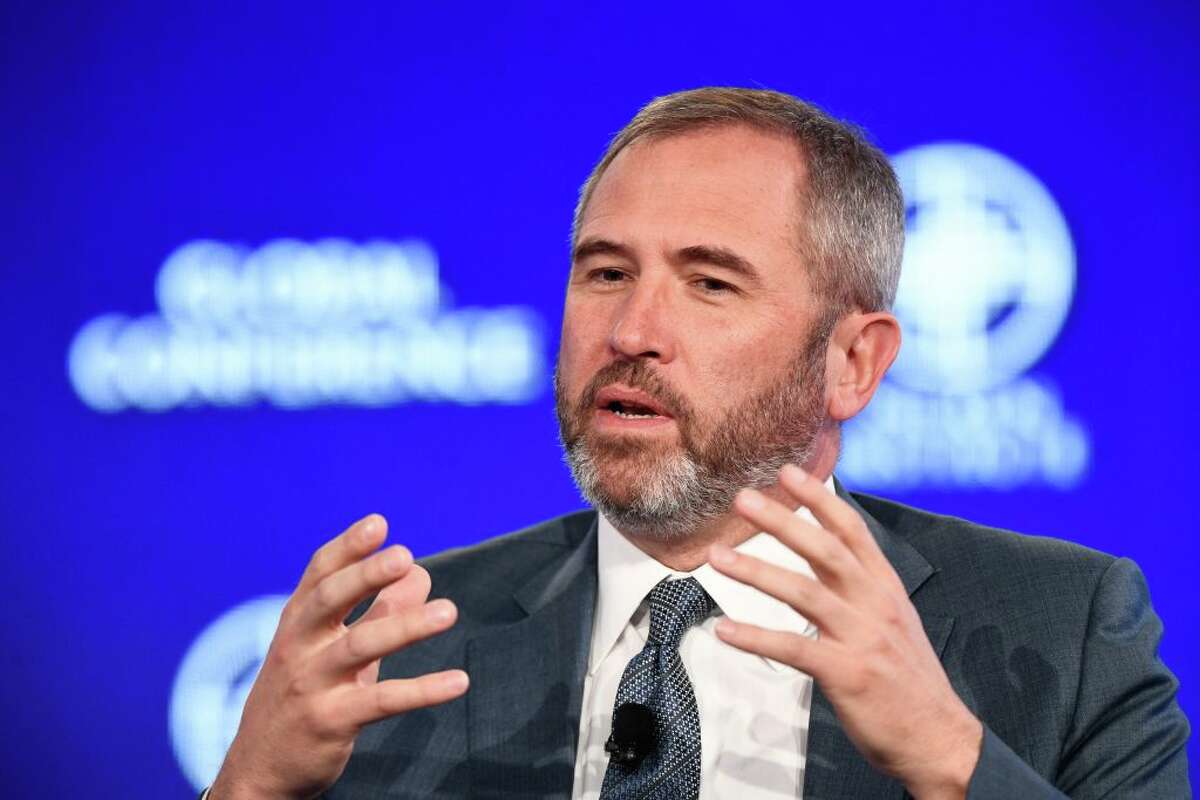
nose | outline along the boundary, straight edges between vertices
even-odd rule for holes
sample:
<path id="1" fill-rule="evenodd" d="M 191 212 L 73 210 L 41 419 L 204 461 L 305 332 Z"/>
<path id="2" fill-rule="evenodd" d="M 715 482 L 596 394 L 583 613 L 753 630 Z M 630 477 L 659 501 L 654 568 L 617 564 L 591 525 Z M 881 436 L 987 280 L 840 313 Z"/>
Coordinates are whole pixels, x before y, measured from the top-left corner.
<path id="1" fill-rule="evenodd" d="M 669 363 L 675 356 L 675 341 L 672 329 L 672 317 L 670 305 L 670 287 L 668 282 L 648 280 L 644 275 L 626 295 L 619 307 L 609 335 L 609 345 L 614 354 L 630 359 L 646 358 Z"/>

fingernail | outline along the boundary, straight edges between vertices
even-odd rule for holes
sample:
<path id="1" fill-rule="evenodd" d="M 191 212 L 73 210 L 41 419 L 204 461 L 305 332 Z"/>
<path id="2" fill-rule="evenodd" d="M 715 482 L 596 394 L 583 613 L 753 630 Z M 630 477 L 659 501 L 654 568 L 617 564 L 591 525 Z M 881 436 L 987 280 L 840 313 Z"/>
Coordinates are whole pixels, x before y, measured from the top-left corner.
<path id="1" fill-rule="evenodd" d="M 456 671 L 448 673 L 445 677 L 445 684 L 447 689 L 454 691 L 460 691 L 466 689 L 469 684 L 469 676 L 463 671 Z"/>
<path id="2" fill-rule="evenodd" d="M 736 632 L 736 625 L 727 619 L 722 619 L 716 624 L 715 629 L 717 633 L 723 636 L 732 637 Z"/>
<path id="3" fill-rule="evenodd" d="M 450 621 L 454 614 L 454 607 L 448 600 L 436 600 L 429 603 L 425 606 L 425 613 L 427 620 L 433 623 L 444 623 Z"/>
<path id="4" fill-rule="evenodd" d="M 801 482 L 807 479 L 808 475 L 802 468 L 794 464 L 788 464 L 783 467 L 783 469 L 787 474 L 798 482 Z"/>
<path id="5" fill-rule="evenodd" d="M 730 566 L 736 561 L 736 554 L 729 548 L 723 545 L 713 545 L 710 550 L 710 561 L 716 565 L 726 567 Z"/>
<path id="6" fill-rule="evenodd" d="M 380 525 L 380 518 L 376 515 L 370 515 L 363 523 L 360 530 L 360 538 L 365 542 L 369 543 L 375 536 Z"/>
<path id="7" fill-rule="evenodd" d="M 761 493 L 753 489 L 743 489 L 739 494 L 739 500 L 743 507 L 749 510 L 758 510 L 764 507 L 765 503 L 764 499 Z"/>
<path id="8" fill-rule="evenodd" d="M 385 571 L 389 574 L 395 574 L 401 571 L 408 560 L 406 552 L 400 546 L 395 546 L 387 551 L 384 557 L 384 564 Z"/>

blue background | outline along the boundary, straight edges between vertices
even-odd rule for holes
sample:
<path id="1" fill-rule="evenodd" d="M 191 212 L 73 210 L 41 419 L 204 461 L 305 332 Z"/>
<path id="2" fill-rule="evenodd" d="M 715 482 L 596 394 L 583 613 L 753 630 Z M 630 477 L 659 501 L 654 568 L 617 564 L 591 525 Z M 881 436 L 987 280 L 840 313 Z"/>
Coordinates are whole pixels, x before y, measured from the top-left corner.
<path id="1" fill-rule="evenodd" d="M 550 395 L 525 406 L 403 405 L 385 409 L 326 408 L 288 412 L 267 407 L 97 414 L 80 403 L 66 378 L 65 353 L 79 326 L 104 311 L 154 311 L 153 282 L 164 256 L 186 241 L 203 237 L 256 245 L 276 237 L 423 238 L 435 248 L 458 305 L 530 304 L 548 319 L 547 360 L 555 350 L 570 216 L 578 187 L 611 134 L 653 95 L 705 84 L 762 85 L 798 94 L 866 126 L 887 151 L 953 138 L 1003 152 L 1039 177 L 1056 197 L 1072 229 L 1080 268 L 1074 306 L 1062 334 L 1039 366 L 1092 437 L 1093 465 L 1078 489 L 908 493 L 899 499 L 1005 527 L 1068 538 L 1139 561 L 1166 626 L 1163 656 L 1181 678 L 1184 710 L 1200 715 L 1199 624 L 1192 595 L 1197 568 L 1195 341 L 1200 242 L 1200 7 L 1186 1 L 1129 5 L 1082 3 L 928 4 L 661 5 L 375 6 L 163 4 L 5 4 L 0 35 L 0 231 L 2 236 L 0 529 L 4 535 L 0 701 L 8 718 L 0 762 L 5 793 L 17 796 L 189 797 L 171 750 L 166 727 L 168 694 L 181 657 L 198 633 L 225 610 L 256 595 L 289 591 L 314 547 L 369 510 L 386 514 L 396 537 L 422 554 L 496 534 L 580 505 L 558 452 Z"/>

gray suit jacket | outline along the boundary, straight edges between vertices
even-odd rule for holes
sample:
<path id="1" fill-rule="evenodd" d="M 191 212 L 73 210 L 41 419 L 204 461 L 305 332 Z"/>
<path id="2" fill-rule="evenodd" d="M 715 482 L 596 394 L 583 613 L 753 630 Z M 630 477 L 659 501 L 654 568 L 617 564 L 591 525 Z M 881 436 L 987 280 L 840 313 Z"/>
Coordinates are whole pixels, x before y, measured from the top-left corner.
<path id="1" fill-rule="evenodd" d="M 1185 746 L 1190 728 L 1175 700 L 1177 682 L 1155 654 L 1162 629 L 1137 565 L 1072 544 L 989 529 L 864 495 L 852 495 L 838 492 L 856 506 L 904 583 L 954 688 L 985 725 L 984 748 L 969 791 L 972 798 L 1126 797 L 1190 798 Z M 388 719 L 363 730 L 344 775 L 326 795 L 331 800 L 426 797 L 570 798 L 585 670 L 597 585 L 596 514 L 582 511 L 468 548 L 447 552 L 423 562 L 432 574 L 434 595 L 451 597 L 460 607 L 460 621 L 451 631 L 385 659 L 381 677 L 405 677 L 461 665 L 472 677 L 469 693 L 454 702 Z M 804 798 L 904 798 L 904 787 L 870 768 L 846 736 L 818 686 L 812 701 Z"/>

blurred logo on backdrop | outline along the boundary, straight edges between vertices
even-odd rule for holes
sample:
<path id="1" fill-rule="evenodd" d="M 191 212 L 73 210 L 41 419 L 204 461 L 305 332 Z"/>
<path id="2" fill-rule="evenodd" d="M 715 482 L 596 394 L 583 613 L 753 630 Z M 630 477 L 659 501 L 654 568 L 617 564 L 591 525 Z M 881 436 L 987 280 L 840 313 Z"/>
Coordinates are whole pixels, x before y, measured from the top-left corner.
<path id="1" fill-rule="evenodd" d="M 278 238 L 254 249 L 208 239 L 185 243 L 167 257 L 156 279 L 157 313 L 136 317 L 111 312 L 89 321 L 75 336 L 68 355 L 68 375 L 77 395 L 93 410 L 109 412 L 131 409 L 165 411 L 185 406 L 241 406 L 264 402 L 285 408 L 306 408 L 326 404 L 383 406 L 415 401 L 473 404 L 529 402 L 543 391 L 546 375 L 542 319 L 529 307 L 452 308 L 433 249 L 420 241 L 354 243 L 340 238 L 309 242 Z"/>
<path id="2" fill-rule="evenodd" d="M 214 780 L 237 729 L 244 704 L 270 645 L 287 597 L 273 594 L 248 601 L 225 613 L 203 631 L 185 654 L 172 689 L 169 710 L 169 731 L 174 752 L 183 772 L 194 788 L 200 790 Z"/>
<path id="3" fill-rule="evenodd" d="M 902 152 L 892 160 L 906 196 L 907 238 L 895 310 L 905 338 L 898 359 L 869 407 L 846 428 L 840 473 L 860 486 L 880 488 L 1010 488 L 1037 484 L 1066 488 L 1077 484 L 1086 472 L 1090 448 L 1087 432 L 1067 412 L 1052 380 L 1029 371 L 1053 344 L 1068 314 L 1075 287 L 1075 255 L 1069 229 L 1053 197 L 1037 178 L 1013 161 L 991 150 L 968 144 L 948 143 L 922 146 Z"/>

